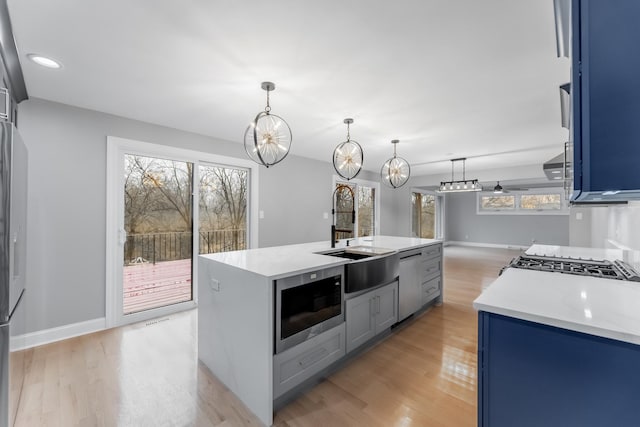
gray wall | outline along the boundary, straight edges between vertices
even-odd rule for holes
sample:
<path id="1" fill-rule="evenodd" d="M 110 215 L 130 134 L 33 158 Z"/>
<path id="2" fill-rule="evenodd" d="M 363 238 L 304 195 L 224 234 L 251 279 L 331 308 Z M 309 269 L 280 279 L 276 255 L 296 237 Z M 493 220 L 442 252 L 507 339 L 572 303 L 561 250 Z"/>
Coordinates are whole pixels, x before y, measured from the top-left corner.
<path id="1" fill-rule="evenodd" d="M 30 315 L 26 333 L 105 317 L 106 224 L 106 139 L 108 135 L 246 159 L 242 145 L 218 140 L 204 136 L 39 99 L 31 99 L 20 104 L 20 131 L 28 148 L 30 158 L 28 202 L 28 292 L 25 303 Z M 312 241 L 329 240 L 331 217 L 324 219 L 323 212 L 330 213 L 333 169 L 330 163 L 290 155 L 283 163 L 269 169 L 261 168 L 259 175 L 259 209 L 264 211 L 264 219 L 259 220 L 259 247 Z M 362 173 L 364 179 L 375 178 L 375 174 Z M 332 146 L 327 146 L 327 157 L 331 158 Z"/>
<path id="2" fill-rule="evenodd" d="M 446 240 L 466 242 L 521 246 L 530 246 L 534 241 L 541 244 L 569 245 L 569 215 L 477 215 L 476 210 L 476 193 L 451 193 L 446 195 Z"/>

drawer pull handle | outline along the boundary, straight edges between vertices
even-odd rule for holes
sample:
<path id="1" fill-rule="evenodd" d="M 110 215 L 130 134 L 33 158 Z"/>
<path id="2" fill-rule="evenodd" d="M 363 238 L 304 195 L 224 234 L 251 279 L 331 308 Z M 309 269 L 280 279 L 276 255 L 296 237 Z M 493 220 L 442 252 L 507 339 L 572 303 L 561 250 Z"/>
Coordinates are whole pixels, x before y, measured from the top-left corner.
<path id="1" fill-rule="evenodd" d="M 326 348 L 323 347 L 306 356 L 299 361 L 299 365 L 304 368 L 306 368 L 311 365 L 320 360 L 326 356 L 328 352 Z"/>

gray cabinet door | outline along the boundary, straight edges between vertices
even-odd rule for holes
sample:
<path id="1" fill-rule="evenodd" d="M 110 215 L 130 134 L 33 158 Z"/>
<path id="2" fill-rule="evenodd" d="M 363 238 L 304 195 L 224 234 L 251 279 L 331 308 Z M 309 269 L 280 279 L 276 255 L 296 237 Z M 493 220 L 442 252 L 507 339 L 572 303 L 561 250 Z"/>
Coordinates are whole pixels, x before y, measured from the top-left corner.
<path id="1" fill-rule="evenodd" d="M 346 301 L 347 349 L 347 353 L 353 350 L 375 336 L 374 307 L 375 309 L 375 292 L 370 292 Z"/>
<path id="2" fill-rule="evenodd" d="M 419 251 L 416 256 L 411 256 L 405 259 L 401 259 L 399 265 L 398 310 L 399 320 L 403 320 L 415 312 L 421 307 L 422 279 L 421 269 L 422 263 L 422 258 Z"/>
<path id="3" fill-rule="evenodd" d="M 375 314 L 375 325 L 376 334 L 382 332 L 390 327 L 398 321 L 398 313 L 397 309 L 398 305 L 398 282 L 396 281 L 377 290 L 375 295 L 376 301 L 375 305 L 376 309 Z M 417 301 L 419 306 L 421 300 L 420 295 L 418 293 Z"/>

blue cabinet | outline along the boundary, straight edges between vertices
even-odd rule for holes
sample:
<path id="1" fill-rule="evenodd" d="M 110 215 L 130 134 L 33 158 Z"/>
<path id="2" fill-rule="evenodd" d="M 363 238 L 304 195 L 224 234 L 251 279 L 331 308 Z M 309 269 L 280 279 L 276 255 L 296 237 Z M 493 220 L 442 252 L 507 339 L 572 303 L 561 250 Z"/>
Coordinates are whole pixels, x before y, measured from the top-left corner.
<path id="1" fill-rule="evenodd" d="M 628 427 L 640 425 L 640 346 L 480 311 L 479 316 L 478 365 L 478 427 L 485 427 L 600 427 L 605 426 Z"/>
<path id="2" fill-rule="evenodd" d="M 572 116 L 573 120 L 572 137 L 574 144 L 574 193 L 571 199 L 576 202 L 616 202 L 640 199 L 640 84 L 640 0 L 572 0 Z"/>

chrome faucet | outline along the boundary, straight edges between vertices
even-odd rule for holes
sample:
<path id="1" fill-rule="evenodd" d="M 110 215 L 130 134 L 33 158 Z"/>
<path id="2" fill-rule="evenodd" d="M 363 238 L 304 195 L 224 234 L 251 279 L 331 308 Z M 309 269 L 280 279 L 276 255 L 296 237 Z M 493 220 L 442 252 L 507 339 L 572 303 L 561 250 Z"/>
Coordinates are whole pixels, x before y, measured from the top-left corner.
<path id="1" fill-rule="evenodd" d="M 352 199 L 352 223 L 355 224 L 355 195 L 353 191 L 350 186 L 342 184 L 338 184 L 332 195 L 332 214 L 331 237 L 331 248 L 335 248 L 335 243 L 337 242 L 336 237 L 335 212 L 335 197 L 336 193 L 340 190 L 347 189 L 351 193 Z M 348 245 L 348 239 L 347 241 L 347 247 Z"/>

